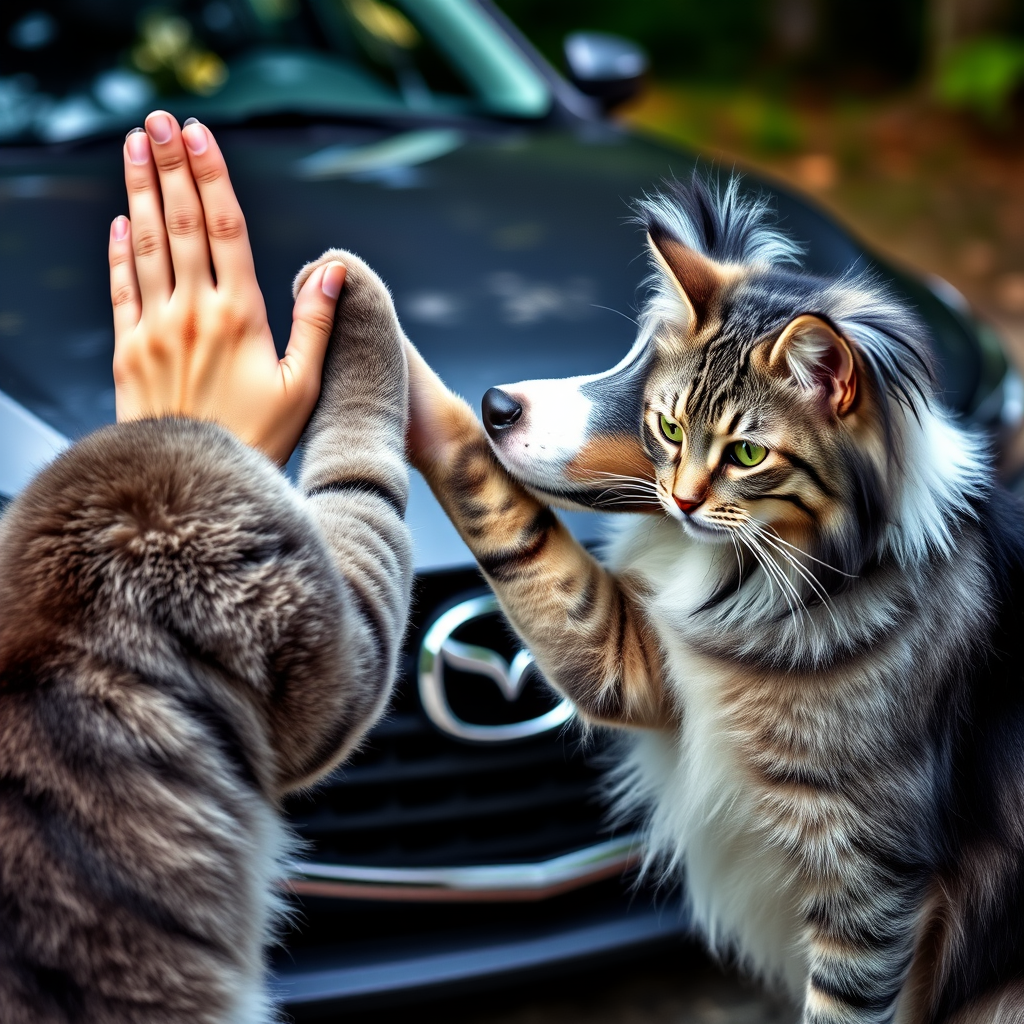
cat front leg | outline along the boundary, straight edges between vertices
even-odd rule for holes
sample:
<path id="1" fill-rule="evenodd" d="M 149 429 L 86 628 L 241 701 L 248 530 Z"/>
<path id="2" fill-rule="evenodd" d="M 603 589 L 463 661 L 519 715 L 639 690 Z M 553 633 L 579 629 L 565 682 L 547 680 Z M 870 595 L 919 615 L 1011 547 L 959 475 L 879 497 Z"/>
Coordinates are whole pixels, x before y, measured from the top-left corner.
<path id="1" fill-rule="evenodd" d="M 805 884 L 806 936 L 810 967 L 803 1018 L 804 1024 L 883 1024 L 892 1021 L 911 968 L 923 910 L 926 875 L 921 866 L 876 851 L 874 855 L 863 852 L 871 847 L 867 832 L 830 823 L 839 821 L 827 805 L 837 803 L 836 798 L 820 798 L 821 812 L 805 819 L 805 829 L 820 830 L 822 840 L 808 839 L 804 855 L 816 857 L 818 862 Z"/>
<path id="2" fill-rule="evenodd" d="M 666 692 L 660 645 L 639 602 L 635 584 L 608 572 L 576 541 L 553 513 L 510 476 L 493 454 L 480 422 L 463 400 L 449 391 L 412 346 L 408 346 L 411 412 L 408 453 L 477 560 L 514 628 L 526 641 L 549 682 L 571 699 L 589 722 L 657 728 L 670 726 L 676 713 Z"/>
<path id="3" fill-rule="evenodd" d="M 894 1019 L 898 1000 L 906 982 L 913 956 L 919 894 L 914 885 L 858 893 L 848 892 L 821 898 L 818 911 L 824 918 L 809 924 L 811 974 L 807 989 L 803 1024 L 883 1024 Z M 882 912 L 871 904 L 882 904 Z"/>
<path id="4" fill-rule="evenodd" d="M 297 618 L 295 629 L 300 634 L 277 708 L 271 719 L 283 790 L 307 784 L 341 761 L 378 717 L 390 695 L 407 618 L 412 582 L 411 540 L 403 519 L 409 490 L 404 448 L 408 399 L 404 339 L 387 287 L 359 257 L 342 250 L 330 250 L 298 272 L 294 285 L 295 295 L 318 266 L 338 261 L 346 267 L 345 284 L 338 299 L 318 402 L 301 440 L 302 458 L 299 483 L 306 511 L 318 526 L 333 570 L 323 588 L 335 590 L 332 615 L 321 621 L 312 614 Z"/>

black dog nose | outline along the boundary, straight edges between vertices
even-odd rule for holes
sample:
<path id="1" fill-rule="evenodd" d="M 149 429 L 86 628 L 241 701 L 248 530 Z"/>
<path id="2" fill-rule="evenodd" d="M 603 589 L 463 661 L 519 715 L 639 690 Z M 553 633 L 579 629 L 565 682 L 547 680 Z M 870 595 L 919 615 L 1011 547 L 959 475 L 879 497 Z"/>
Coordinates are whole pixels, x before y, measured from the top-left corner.
<path id="1" fill-rule="evenodd" d="M 520 419 L 523 410 L 521 404 L 510 395 L 501 389 L 492 387 L 484 395 L 482 401 L 482 414 L 485 428 L 491 437 L 496 437 L 499 432 L 512 426 Z"/>

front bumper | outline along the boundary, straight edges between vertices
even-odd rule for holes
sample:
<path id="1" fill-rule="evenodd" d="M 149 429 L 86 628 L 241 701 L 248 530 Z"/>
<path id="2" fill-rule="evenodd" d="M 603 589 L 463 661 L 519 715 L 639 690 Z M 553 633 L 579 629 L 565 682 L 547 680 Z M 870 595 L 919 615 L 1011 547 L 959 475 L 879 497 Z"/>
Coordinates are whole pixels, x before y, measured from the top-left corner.
<path id="1" fill-rule="evenodd" d="M 656 900 L 642 890 L 631 890 L 616 879 L 564 897 L 517 907 L 387 906 L 334 902 L 330 912 L 336 941 L 316 941 L 304 947 L 291 946 L 274 964 L 271 993 L 298 1020 L 314 1019 L 337 1011 L 442 997 L 468 988 L 506 984 L 521 977 L 568 970 L 578 961 L 592 965 L 595 958 L 618 959 L 656 945 L 682 940 L 689 935 L 689 923 L 678 895 Z M 368 912 L 378 918 L 372 937 L 364 936 L 362 924 Z M 322 909 L 307 903 L 302 909 L 308 922 L 316 920 Z"/>

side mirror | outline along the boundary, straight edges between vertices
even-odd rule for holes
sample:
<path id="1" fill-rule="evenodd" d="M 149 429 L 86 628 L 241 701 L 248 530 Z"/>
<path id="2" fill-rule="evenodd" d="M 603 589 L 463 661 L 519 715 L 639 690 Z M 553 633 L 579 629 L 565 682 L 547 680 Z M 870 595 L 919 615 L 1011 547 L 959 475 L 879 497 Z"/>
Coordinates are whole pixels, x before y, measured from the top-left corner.
<path id="1" fill-rule="evenodd" d="M 572 33 L 564 40 L 564 52 L 570 78 L 579 90 L 601 102 L 605 110 L 609 110 L 636 95 L 642 87 L 649 64 L 647 54 L 638 44 L 616 35 L 589 31 Z"/>

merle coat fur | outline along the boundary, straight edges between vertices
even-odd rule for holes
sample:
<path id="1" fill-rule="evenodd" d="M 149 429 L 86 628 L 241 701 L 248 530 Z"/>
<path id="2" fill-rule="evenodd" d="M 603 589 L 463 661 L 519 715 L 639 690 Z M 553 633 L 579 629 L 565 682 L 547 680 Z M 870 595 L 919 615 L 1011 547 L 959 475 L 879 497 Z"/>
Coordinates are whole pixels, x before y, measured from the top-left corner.
<path id="1" fill-rule="evenodd" d="M 284 793 L 312 783 L 349 753 L 387 702 L 408 608 L 411 579 L 410 541 L 402 519 L 408 490 L 403 455 L 407 378 L 400 331 L 387 290 L 363 263 L 346 252 L 330 252 L 300 273 L 296 288 L 321 261 L 340 258 L 348 268 L 317 407 L 305 435 L 299 488 L 294 490 L 271 462 L 213 425 L 184 420 L 149 421 L 108 427 L 80 441 L 42 472 L 12 505 L 0 527 L 0 1002 L 2 1024 L 258 1024 L 275 1018 L 264 987 L 264 950 L 281 907 L 273 892 L 291 842 L 277 810 Z"/>

